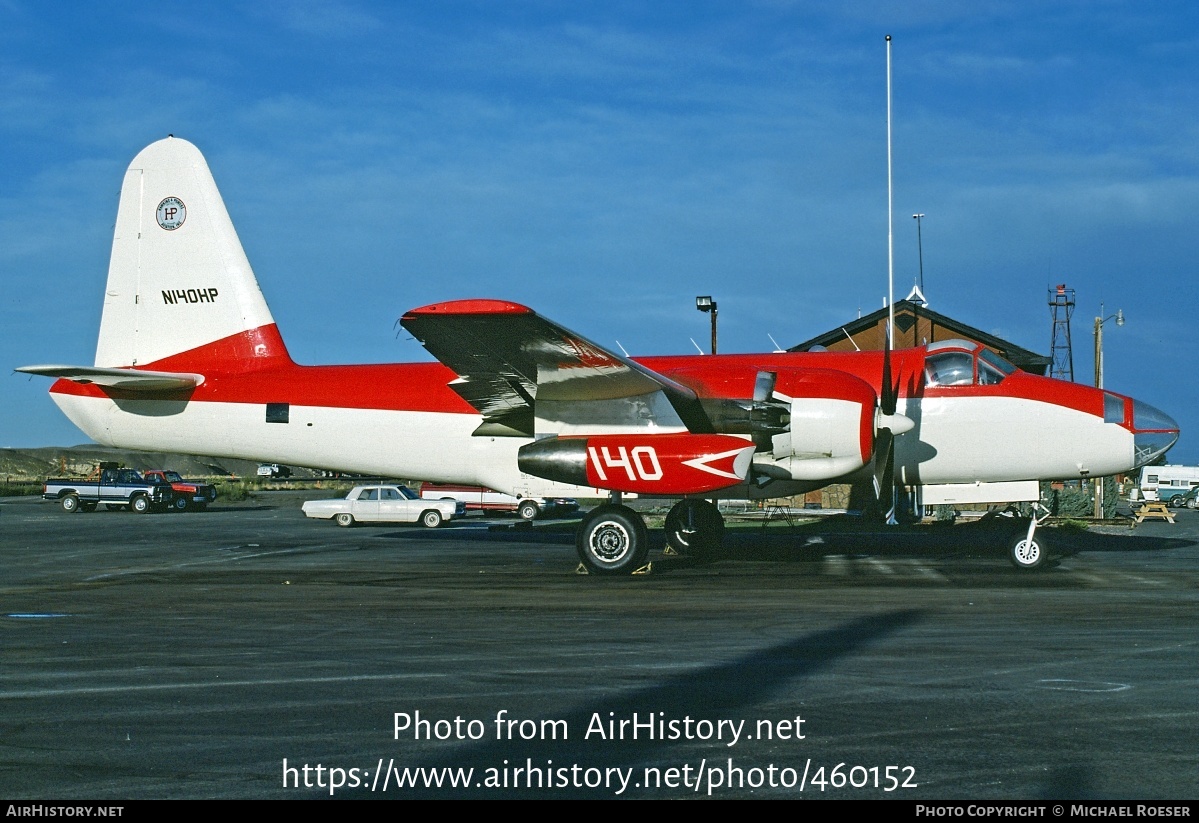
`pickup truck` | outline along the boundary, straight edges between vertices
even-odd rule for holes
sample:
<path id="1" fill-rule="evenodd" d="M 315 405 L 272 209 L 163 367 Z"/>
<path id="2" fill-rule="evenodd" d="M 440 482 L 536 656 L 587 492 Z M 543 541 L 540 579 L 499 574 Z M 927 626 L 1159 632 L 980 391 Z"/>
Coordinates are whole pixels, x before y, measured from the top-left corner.
<path id="1" fill-rule="evenodd" d="M 65 512 L 94 511 L 101 502 L 110 508 L 125 507 L 135 512 L 146 513 L 155 510 L 164 510 L 173 502 L 174 495 L 170 486 L 148 482 L 135 470 L 117 467 L 113 464 L 102 463 L 98 471 L 86 479 L 59 478 L 49 479 L 44 483 L 42 499 L 58 501 Z"/>
<path id="2" fill-rule="evenodd" d="M 185 479 L 176 472 L 169 470 L 152 469 L 142 472 L 143 478 L 148 482 L 171 487 L 173 494 L 172 507 L 178 511 L 185 511 L 191 508 L 202 510 L 218 496 L 215 486 L 202 481 Z"/>

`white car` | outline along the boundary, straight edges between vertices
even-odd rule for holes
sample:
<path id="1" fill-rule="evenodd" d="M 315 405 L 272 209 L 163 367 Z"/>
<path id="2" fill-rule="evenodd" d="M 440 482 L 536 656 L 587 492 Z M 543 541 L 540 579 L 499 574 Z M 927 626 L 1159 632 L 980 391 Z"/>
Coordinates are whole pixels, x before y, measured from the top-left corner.
<path id="1" fill-rule="evenodd" d="M 302 504 L 302 510 L 307 517 L 321 519 L 334 519 L 339 526 L 348 527 L 358 522 L 419 522 L 426 527 L 435 528 L 443 522 L 465 515 L 465 504 L 458 501 L 423 500 L 413 491 L 404 485 L 365 485 L 355 487 L 342 499 L 309 501 Z"/>
<path id="2" fill-rule="evenodd" d="M 577 500 L 567 498 L 527 497 L 521 498 L 483 487 L 463 485 L 424 483 L 420 489 L 422 499 L 459 500 L 465 503 L 468 510 L 515 512 L 522 520 L 531 521 L 544 516 L 563 514 L 570 515 L 577 511 L 579 507 Z"/>

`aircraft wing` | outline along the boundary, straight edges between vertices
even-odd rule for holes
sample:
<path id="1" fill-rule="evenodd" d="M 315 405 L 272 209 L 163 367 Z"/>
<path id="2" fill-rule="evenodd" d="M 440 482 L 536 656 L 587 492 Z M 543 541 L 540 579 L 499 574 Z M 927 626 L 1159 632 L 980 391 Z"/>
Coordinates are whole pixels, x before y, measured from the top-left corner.
<path id="1" fill-rule="evenodd" d="M 693 390 L 590 341 L 518 304 L 494 300 L 465 300 L 434 304 L 409 311 L 399 321 L 437 359 L 460 375 L 449 386 L 485 417 L 476 435 L 533 436 L 536 403 L 617 401 L 662 392 L 689 431 L 712 432 L 712 427 Z"/>
<path id="2" fill-rule="evenodd" d="M 93 384 L 129 392 L 158 392 L 189 389 L 199 385 L 205 380 L 203 375 L 191 373 L 161 372 L 121 368 L 110 368 L 57 365 L 34 365 L 14 369 L 20 372 L 65 379 L 85 385 Z"/>

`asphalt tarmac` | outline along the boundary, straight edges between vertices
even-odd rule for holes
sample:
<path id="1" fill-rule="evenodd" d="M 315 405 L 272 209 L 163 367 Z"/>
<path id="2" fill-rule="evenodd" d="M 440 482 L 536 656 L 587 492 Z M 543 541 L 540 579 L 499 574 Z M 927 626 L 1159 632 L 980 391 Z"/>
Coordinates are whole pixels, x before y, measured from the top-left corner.
<path id="1" fill-rule="evenodd" d="M 659 555 L 651 575 L 608 579 L 577 574 L 572 533 L 555 523 L 491 530 L 476 517 L 434 531 L 399 524 L 347 529 L 303 518 L 294 499 L 267 497 L 257 505 L 181 514 L 75 513 L 32 499 L 0 502 L 0 639 L 0 796 L 11 799 L 536 797 L 769 797 L 951 799 L 1193 799 L 1199 796 L 1199 608 L 1199 512 L 1110 534 L 1050 534 L 1064 557 L 1038 573 L 1017 572 L 976 525 L 877 532 L 779 524 L 729 535 L 733 557 L 707 566 Z"/>

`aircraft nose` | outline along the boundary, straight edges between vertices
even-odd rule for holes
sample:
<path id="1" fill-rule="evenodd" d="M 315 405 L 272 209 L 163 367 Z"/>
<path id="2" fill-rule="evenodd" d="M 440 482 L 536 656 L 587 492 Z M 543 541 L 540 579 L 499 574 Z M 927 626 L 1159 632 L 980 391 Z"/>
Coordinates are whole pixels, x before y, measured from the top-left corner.
<path id="1" fill-rule="evenodd" d="M 1133 427 L 1136 468 L 1149 464 L 1170 448 L 1178 440 L 1180 432 L 1179 427 L 1175 420 L 1165 413 L 1149 404 L 1133 400 Z"/>

